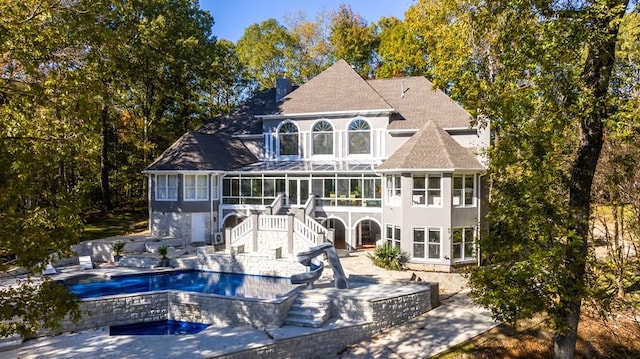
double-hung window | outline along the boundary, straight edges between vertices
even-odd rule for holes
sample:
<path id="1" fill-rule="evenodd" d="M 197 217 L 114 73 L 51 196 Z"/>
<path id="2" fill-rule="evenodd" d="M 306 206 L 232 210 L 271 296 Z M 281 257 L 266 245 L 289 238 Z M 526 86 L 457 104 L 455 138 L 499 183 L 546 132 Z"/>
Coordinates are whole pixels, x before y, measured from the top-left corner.
<path id="1" fill-rule="evenodd" d="M 390 204 L 399 205 L 401 202 L 401 175 L 390 175 L 386 177 L 386 181 L 387 187 L 386 186 L 387 194 L 387 199 Z"/>
<path id="2" fill-rule="evenodd" d="M 178 175 L 156 175 L 156 200 L 167 201 L 176 201 L 178 198 Z"/>
<path id="3" fill-rule="evenodd" d="M 400 248 L 401 240 L 401 226 L 387 225 L 386 228 L 386 240 L 387 244 L 388 244 L 395 248 Z"/>
<path id="4" fill-rule="evenodd" d="M 415 206 L 433 206 L 437 207 L 442 205 L 441 176 L 439 175 L 413 175 L 413 181 L 412 204 Z"/>
<path id="5" fill-rule="evenodd" d="M 475 180 L 474 175 L 455 175 L 453 178 L 453 206 L 462 207 L 473 207 L 475 204 Z"/>
<path id="6" fill-rule="evenodd" d="M 452 249 L 452 254 L 453 260 L 475 260 L 474 254 L 475 255 L 474 247 L 475 231 L 473 227 L 466 227 L 462 228 L 453 228 Z"/>
<path id="7" fill-rule="evenodd" d="M 208 200 L 208 175 L 184 175 L 184 200 L 191 201 Z"/>
<path id="8" fill-rule="evenodd" d="M 441 228 L 413 228 L 413 257 L 421 259 L 440 259 L 442 250 L 441 249 L 442 245 L 441 238 Z"/>

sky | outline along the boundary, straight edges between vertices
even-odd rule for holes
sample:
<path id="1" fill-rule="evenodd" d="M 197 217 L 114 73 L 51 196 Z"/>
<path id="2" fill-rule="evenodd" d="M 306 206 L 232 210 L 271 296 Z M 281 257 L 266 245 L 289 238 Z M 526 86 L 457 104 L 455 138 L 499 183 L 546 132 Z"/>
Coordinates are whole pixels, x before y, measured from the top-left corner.
<path id="1" fill-rule="evenodd" d="M 285 17 L 303 10 L 308 19 L 313 19 L 320 11 L 325 10 L 331 11 L 336 9 L 343 3 L 350 6 L 355 13 L 364 17 L 369 23 L 376 22 L 383 16 L 394 16 L 404 20 L 404 12 L 413 4 L 414 0 L 285 0 L 200 0 L 200 7 L 204 10 L 208 10 L 214 18 L 213 34 L 219 39 L 225 39 L 236 43 L 247 27 L 255 23 L 260 23 L 270 18 L 275 18 L 280 24 L 285 25 Z"/>

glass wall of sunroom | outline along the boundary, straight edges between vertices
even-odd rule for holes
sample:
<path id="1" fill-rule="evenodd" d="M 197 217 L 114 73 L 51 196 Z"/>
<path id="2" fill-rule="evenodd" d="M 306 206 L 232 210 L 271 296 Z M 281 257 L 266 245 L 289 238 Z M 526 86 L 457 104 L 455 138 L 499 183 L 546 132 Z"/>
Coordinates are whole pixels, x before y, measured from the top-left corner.
<path id="1" fill-rule="evenodd" d="M 308 199 L 310 193 L 316 196 L 316 206 L 380 207 L 382 203 L 382 196 L 381 177 L 371 174 L 346 174 L 294 175 L 290 174 L 280 175 L 252 173 L 248 174 L 228 175 L 223 178 L 222 197 L 222 204 L 270 205 L 280 192 L 286 195 L 287 205 L 303 205 Z"/>

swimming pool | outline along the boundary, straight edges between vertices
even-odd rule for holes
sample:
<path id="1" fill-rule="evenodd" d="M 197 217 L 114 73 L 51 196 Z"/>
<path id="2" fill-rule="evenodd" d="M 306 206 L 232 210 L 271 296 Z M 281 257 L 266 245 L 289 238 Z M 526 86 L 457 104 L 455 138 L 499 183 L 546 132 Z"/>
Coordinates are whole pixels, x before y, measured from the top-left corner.
<path id="1" fill-rule="evenodd" d="M 182 270 L 169 272 L 117 275 L 109 277 L 93 276 L 82 276 L 65 280 L 64 285 L 72 292 L 82 298 L 94 298 L 114 295 L 171 290 L 212 294 L 237 297 L 268 299 L 275 298 L 293 290 L 296 286 L 292 285 L 289 278 L 276 277 L 192 270 Z"/>
<path id="2" fill-rule="evenodd" d="M 185 322 L 186 321 L 164 320 L 162 321 L 158 321 L 115 326 L 110 327 L 110 336 L 127 335 L 175 335 L 196 334 L 207 328 L 208 324 Z"/>

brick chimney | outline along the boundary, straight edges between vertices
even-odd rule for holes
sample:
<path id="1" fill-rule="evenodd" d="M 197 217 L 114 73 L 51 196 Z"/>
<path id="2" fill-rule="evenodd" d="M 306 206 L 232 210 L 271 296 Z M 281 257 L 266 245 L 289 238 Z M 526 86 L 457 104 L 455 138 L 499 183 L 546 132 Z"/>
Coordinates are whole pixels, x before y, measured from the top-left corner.
<path id="1" fill-rule="evenodd" d="M 290 80 L 286 78 L 277 78 L 276 81 L 276 102 L 279 102 L 287 95 L 292 91 L 292 84 Z"/>

